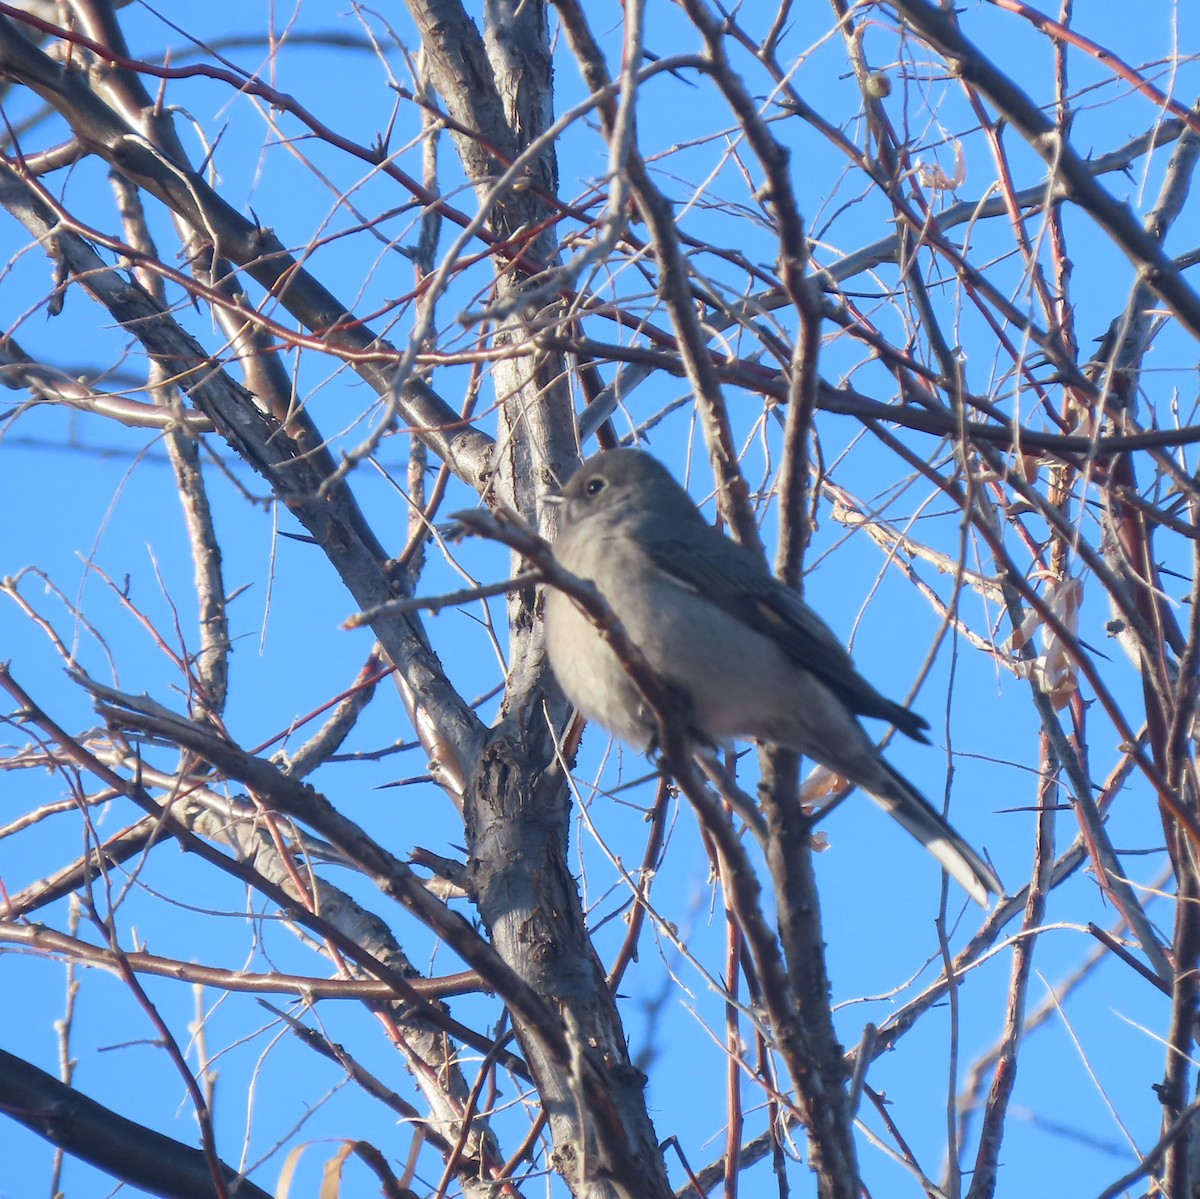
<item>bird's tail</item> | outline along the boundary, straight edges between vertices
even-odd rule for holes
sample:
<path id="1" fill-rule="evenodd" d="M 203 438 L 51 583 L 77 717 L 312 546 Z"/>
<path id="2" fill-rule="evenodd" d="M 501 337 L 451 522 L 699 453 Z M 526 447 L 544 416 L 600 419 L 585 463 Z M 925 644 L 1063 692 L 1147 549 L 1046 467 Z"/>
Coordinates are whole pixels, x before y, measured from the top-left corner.
<path id="1" fill-rule="evenodd" d="M 990 906 L 989 894 L 1002 895 L 1003 889 L 993 870 L 918 790 L 888 764 L 879 759 L 887 778 L 868 789 L 868 794 L 922 844 L 954 879 L 963 886 L 973 899 L 986 909 Z"/>

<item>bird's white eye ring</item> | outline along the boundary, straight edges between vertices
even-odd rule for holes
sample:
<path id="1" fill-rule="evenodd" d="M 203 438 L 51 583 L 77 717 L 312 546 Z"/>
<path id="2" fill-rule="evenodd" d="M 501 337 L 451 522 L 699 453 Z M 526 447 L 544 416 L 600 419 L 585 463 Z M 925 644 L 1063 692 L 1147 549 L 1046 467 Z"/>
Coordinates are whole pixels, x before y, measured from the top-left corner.
<path id="1" fill-rule="evenodd" d="M 599 477 L 595 477 L 588 481 L 585 487 L 585 491 L 588 496 L 594 496 L 604 489 L 606 484 L 604 479 Z"/>

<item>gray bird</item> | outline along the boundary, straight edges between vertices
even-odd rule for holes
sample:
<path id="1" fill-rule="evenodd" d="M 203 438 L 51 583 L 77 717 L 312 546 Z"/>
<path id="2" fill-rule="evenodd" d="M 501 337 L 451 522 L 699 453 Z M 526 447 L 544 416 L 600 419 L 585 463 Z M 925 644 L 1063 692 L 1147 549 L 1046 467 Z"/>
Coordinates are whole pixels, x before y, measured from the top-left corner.
<path id="1" fill-rule="evenodd" d="M 979 904 L 988 907 L 988 893 L 1003 893 L 995 873 L 928 801 L 885 760 L 856 717 L 883 718 L 911 738 L 925 743 L 926 720 L 881 695 L 857 673 L 849 653 L 815 612 L 794 591 L 774 578 L 760 558 L 712 527 L 683 488 L 657 460 L 640 450 L 620 449 L 589 457 L 561 493 L 561 528 L 554 545 L 555 557 L 567 571 L 594 583 L 656 673 L 688 702 L 692 736 L 712 746 L 747 737 L 800 752 L 859 786 L 925 846 Z M 637 689 L 588 617 L 561 591 L 550 588 L 545 597 L 547 648 L 552 669 L 566 694 L 584 715 L 644 751 L 656 737 L 655 723 Z"/>

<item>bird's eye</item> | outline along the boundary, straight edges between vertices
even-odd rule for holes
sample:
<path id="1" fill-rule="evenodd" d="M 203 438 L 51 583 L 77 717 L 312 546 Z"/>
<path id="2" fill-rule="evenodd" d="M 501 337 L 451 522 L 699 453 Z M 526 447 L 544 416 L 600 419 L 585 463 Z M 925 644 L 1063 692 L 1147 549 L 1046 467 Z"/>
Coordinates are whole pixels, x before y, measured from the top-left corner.
<path id="1" fill-rule="evenodd" d="M 594 496 L 598 494 L 605 488 L 606 484 L 605 480 L 600 477 L 594 477 L 588 481 L 585 487 L 586 494 L 589 496 Z"/>

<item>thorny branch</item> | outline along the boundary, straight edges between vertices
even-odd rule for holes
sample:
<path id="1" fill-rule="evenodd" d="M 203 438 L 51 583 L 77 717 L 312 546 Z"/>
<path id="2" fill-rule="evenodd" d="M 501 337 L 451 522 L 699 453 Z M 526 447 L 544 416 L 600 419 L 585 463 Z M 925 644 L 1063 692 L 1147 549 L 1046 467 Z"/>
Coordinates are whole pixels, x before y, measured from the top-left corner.
<path id="1" fill-rule="evenodd" d="M 1085 993 L 1099 984 L 1163 1054 L 1162 1076 L 1123 1074 L 1109 1103 L 1137 1147 L 1123 1164 L 1071 1145 L 1072 1185 L 1112 1195 L 1145 1179 L 1170 1199 L 1195 1193 L 1195 1025 L 1200 835 L 1195 741 L 1200 625 L 1196 263 L 1197 49 L 1147 29 L 1134 34 L 1066 2 L 1054 13 L 1014 0 L 959 11 L 920 0 L 814 8 L 624 3 L 617 24 L 574 1 L 489 0 L 477 21 L 458 0 L 408 0 L 406 13 L 295 14 L 239 36 L 199 5 L 177 28 L 141 5 L 0 3 L 0 203 L 7 212 L 0 452 L 12 565 L 3 564 L 6 811 L 0 814 L 0 961 L 17 975 L 5 1110 L 73 1157 L 162 1194 L 261 1192 L 293 1172 L 326 1112 L 338 1130 L 328 1178 L 357 1168 L 390 1195 L 554 1192 L 582 1197 L 879 1192 L 895 1163 L 929 1192 L 984 1199 L 1051 1172 L 1019 1109 L 1062 1129 L 1092 1100 L 1084 1081 L 1040 1094 L 1042 1024 L 1070 1026 L 1091 1077 L 1118 1078 L 1109 1050 L 1122 1036 Z M 654 678 L 597 593 L 553 562 L 554 492 L 584 452 L 642 440 L 853 644 L 864 675 L 933 718 L 940 750 L 898 762 L 993 859 L 1012 893 L 977 926 L 954 926 L 929 868 L 848 806 L 811 846 L 797 763 L 782 754 L 695 761 L 682 702 Z M 650 772 L 572 715 L 546 667 L 540 624 L 542 588 L 560 586 L 598 623 L 659 721 L 658 769 Z M 122 1000 L 102 1012 L 123 1055 L 146 1037 L 201 1134 L 129 1106 L 78 1024 L 100 971 L 119 979 Z M 57 1062 L 33 1059 L 59 990 L 69 964 Z M 1069 978 L 1084 959 L 1092 973 L 1050 1005 L 1033 1003 L 1040 973 Z M 242 1156 L 222 1124 L 234 1092 L 250 1098 Z M 401 1140 L 373 1145 L 360 1132 L 377 1106 Z M 181 980 L 199 989 L 194 1028 L 171 1006 Z M 322 1101 L 331 1067 L 362 1108 Z M 441 514 L 479 504 L 458 521 L 484 537 L 454 539 Z M 978 1062 L 961 1099 L 948 1070 Z M 285 1011 L 252 1000 L 263 992 L 293 997 Z M 281 1044 L 316 1051 L 298 1068 Z"/>

